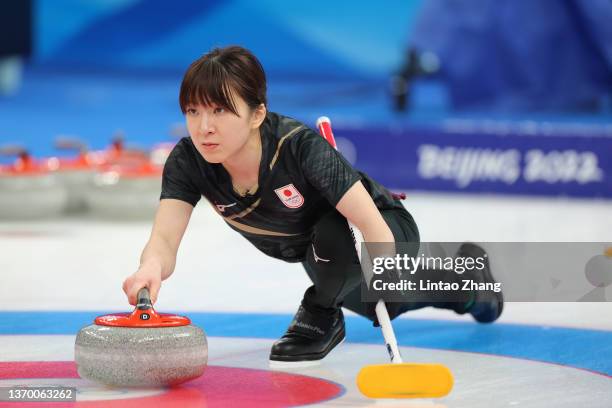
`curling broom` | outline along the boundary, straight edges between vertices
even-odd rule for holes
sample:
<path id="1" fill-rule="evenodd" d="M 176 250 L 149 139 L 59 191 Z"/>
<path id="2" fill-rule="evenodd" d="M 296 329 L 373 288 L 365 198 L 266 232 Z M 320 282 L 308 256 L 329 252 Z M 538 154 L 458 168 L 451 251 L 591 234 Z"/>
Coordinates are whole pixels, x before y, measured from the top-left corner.
<path id="1" fill-rule="evenodd" d="M 407 363 L 403 362 L 388 312 L 384 300 L 380 299 L 376 305 L 375 310 L 392 364 L 369 365 L 362 367 L 357 377 L 357 385 L 362 394 L 371 398 L 436 398 L 445 396 L 450 392 L 453 386 L 453 375 L 446 366 L 439 364 Z M 331 120 L 324 116 L 317 119 L 317 127 L 320 133 L 333 147 L 337 149 L 331 126 Z M 349 221 L 349 226 L 351 230 L 359 260 L 361 261 L 361 244 L 364 240 L 360 231 Z"/>

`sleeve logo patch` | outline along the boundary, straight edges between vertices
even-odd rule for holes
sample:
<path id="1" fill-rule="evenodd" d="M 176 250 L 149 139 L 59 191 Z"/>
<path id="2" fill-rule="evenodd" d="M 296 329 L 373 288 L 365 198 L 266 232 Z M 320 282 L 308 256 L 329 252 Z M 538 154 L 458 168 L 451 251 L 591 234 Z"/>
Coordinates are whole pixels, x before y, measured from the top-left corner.
<path id="1" fill-rule="evenodd" d="M 295 187 L 292 183 L 274 190 L 277 195 L 281 201 L 286 207 L 291 208 L 298 208 L 302 206 L 304 202 L 304 198 L 301 194 Z"/>

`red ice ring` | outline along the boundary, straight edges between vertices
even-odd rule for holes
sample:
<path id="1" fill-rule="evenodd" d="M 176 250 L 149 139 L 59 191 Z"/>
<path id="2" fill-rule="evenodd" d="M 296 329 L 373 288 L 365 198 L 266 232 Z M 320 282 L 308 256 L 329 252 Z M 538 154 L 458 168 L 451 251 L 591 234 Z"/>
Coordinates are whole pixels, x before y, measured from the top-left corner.
<path id="1" fill-rule="evenodd" d="M 75 407 L 119 407 L 123 408 L 137 405 L 161 407 L 224 407 L 228 405 L 250 407 L 288 407 L 319 403 L 342 396 L 344 388 L 340 385 L 323 379 L 295 374 L 265 370 L 217 366 L 208 366 L 203 376 L 179 386 L 167 388 L 163 395 L 107 400 L 92 400 L 66 403 L 56 402 L 35 403 L 29 402 L 27 407 L 50 407 L 54 408 Z M 44 379 L 79 378 L 75 363 L 71 361 L 38 361 L 34 362 L 0 362 L 0 381 L 11 379 Z M 16 407 L 14 402 L 0 402 L 0 407 Z"/>

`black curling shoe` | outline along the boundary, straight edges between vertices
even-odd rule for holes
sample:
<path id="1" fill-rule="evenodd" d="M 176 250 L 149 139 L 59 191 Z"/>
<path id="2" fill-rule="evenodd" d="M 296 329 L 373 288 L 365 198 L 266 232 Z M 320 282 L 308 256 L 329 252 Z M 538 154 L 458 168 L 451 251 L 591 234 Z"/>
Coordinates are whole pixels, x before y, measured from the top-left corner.
<path id="1" fill-rule="evenodd" d="M 504 302 L 502 291 L 496 292 L 492 290 L 480 290 L 472 292 L 476 294 L 463 311 L 471 314 L 475 320 L 481 323 L 491 323 L 498 319 L 503 310 Z M 457 253 L 457 257 L 484 258 L 484 266 L 481 270 L 476 269 L 465 274 L 464 278 L 471 279 L 476 283 L 494 285 L 496 282 L 493 277 L 491 271 L 487 253 L 479 245 L 469 243 L 462 244 Z"/>
<path id="2" fill-rule="evenodd" d="M 275 342 L 271 349 L 270 360 L 270 365 L 285 367 L 315 364 L 326 356 L 330 351 L 345 339 L 345 327 L 343 314 L 340 308 L 330 310 L 326 312 L 310 311 L 301 305 L 285 334 Z"/>

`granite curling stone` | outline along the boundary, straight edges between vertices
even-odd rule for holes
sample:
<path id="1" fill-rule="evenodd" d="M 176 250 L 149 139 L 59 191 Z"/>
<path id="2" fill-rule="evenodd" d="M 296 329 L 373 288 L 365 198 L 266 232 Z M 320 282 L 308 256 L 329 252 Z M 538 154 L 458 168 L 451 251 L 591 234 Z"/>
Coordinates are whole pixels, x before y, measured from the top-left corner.
<path id="1" fill-rule="evenodd" d="M 152 306 L 148 290 L 144 288 L 139 291 L 137 305 L 133 313 L 122 313 L 97 317 L 94 324 L 81 329 L 76 337 L 75 348 L 75 359 L 79 375 L 83 378 L 110 386 L 127 387 L 149 387 L 175 385 L 194 379 L 202 375 L 207 364 L 208 352 L 206 336 L 203 330 L 191 324 L 190 320 L 185 317 L 155 312 Z"/>
<path id="2" fill-rule="evenodd" d="M 64 156 L 52 157 L 47 160 L 48 167 L 64 187 L 67 193 L 67 202 L 64 211 L 67 213 L 79 213 L 87 210 L 87 206 L 85 194 L 87 190 L 93 182 L 95 172 L 96 164 L 85 143 L 76 138 L 61 136 L 55 140 L 55 146 L 58 150 L 67 151 L 75 151 L 76 155 L 69 157 Z"/>
<path id="3" fill-rule="evenodd" d="M 135 160 L 121 164 L 109 164 L 100 166 L 90 186 L 85 195 L 85 200 L 92 214 L 103 218 L 126 219 L 148 219 L 153 217 L 158 207 L 163 168 L 146 161 Z"/>
<path id="4" fill-rule="evenodd" d="M 16 161 L 10 165 L 0 165 L 0 219 L 31 219 L 46 218 L 60 215 L 65 207 L 67 200 L 67 193 L 63 187 L 42 161 L 36 160 L 22 146 L 2 146 L 0 150 L 0 156 L 17 156 Z"/>

